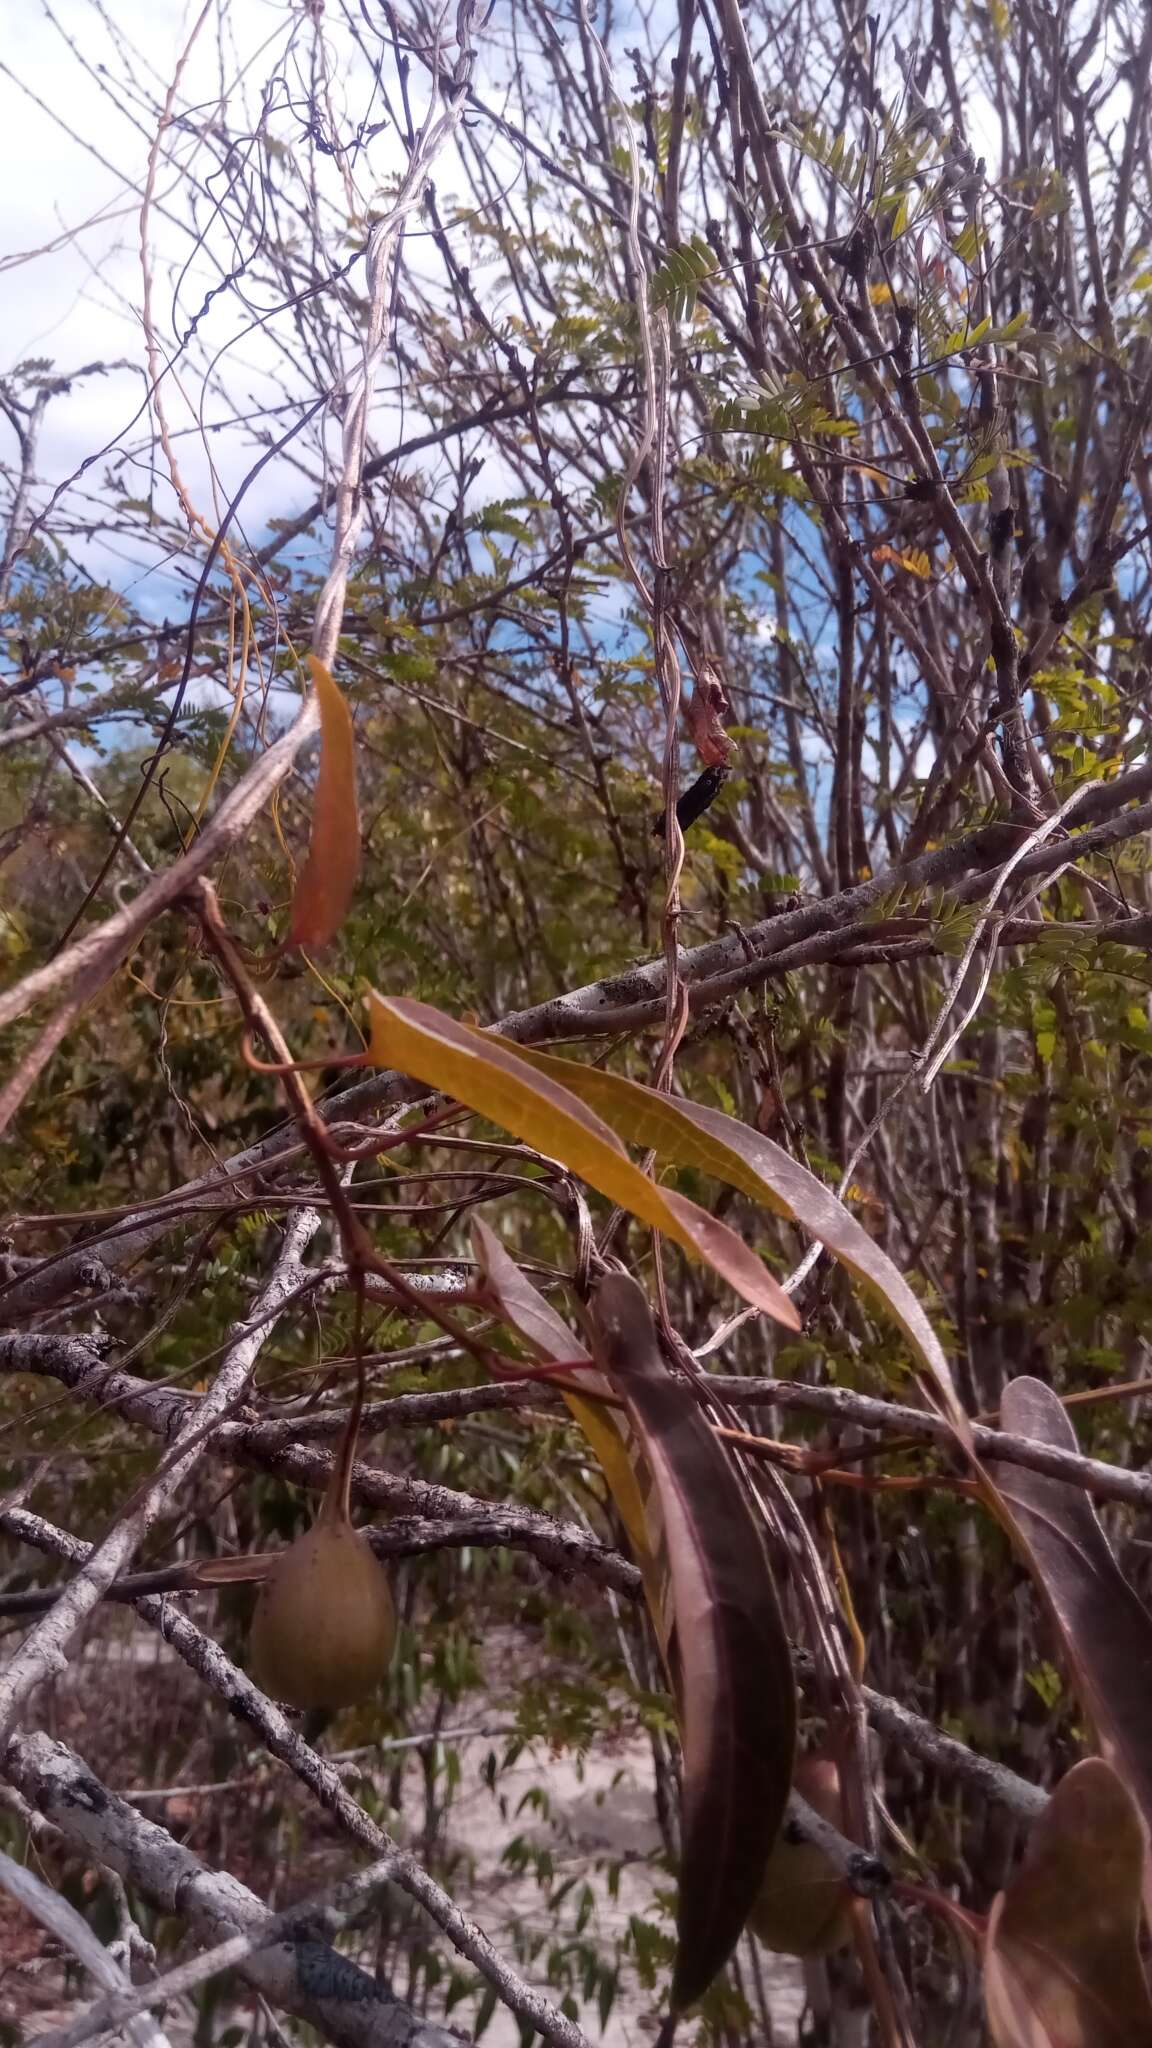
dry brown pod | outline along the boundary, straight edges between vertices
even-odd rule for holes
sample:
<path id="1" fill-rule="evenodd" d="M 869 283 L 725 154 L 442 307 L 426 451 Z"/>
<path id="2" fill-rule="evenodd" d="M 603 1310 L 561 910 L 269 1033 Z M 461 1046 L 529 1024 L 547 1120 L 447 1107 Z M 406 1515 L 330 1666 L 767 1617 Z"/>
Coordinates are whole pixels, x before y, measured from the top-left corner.
<path id="1" fill-rule="evenodd" d="M 852 1897 L 842 1876 L 820 1848 L 802 1839 L 792 1839 L 787 1820 L 770 1858 L 759 1897 L 747 1924 L 765 1947 L 775 1952 L 806 1958 L 824 1956 L 848 1944 L 852 1936 Z M 825 1756 L 810 1754 L 797 1761 L 794 1789 L 832 1826 L 843 1828 L 838 1772 L 834 1763 Z"/>
<path id="2" fill-rule="evenodd" d="M 363 1398 L 361 1378 L 322 1506 L 312 1527 L 279 1556 L 261 1585 L 250 1632 L 249 1653 L 253 1675 L 268 1694 L 299 1708 L 340 1708 L 368 1698 L 384 1680 L 396 1642 L 396 1613 L 388 1577 L 363 1534 L 353 1527 L 350 1516 L 350 1482 Z"/>

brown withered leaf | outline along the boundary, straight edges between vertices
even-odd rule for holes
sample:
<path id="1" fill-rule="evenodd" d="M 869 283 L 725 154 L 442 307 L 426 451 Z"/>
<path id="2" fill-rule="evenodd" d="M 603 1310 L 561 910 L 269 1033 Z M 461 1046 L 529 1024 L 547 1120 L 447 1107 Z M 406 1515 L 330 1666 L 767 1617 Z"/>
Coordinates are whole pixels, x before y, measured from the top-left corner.
<path id="1" fill-rule="evenodd" d="M 696 685 L 684 708 L 685 722 L 697 749 L 701 761 L 710 766 L 728 766 L 733 752 L 733 743 L 724 727 L 723 720 L 729 714 L 731 707 L 715 665 L 705 657 L 697 662 Z"/>
<path id="2" fill-rule="evenodd" d="M 351 903 L 360 869 L 361 855 L 354 730 L 346 699 L 326 667 L 315 656 L 307 656 L 319 705 L 321 744 L 308 857 L 296 885 L 287 944 L 310 947 L 324 946 L 335 936 Z"/>
<path id="3" fill-rule="evenodd" d="M 1152 1828 L 1152 1617 L 1122 1573 L 1089 1496 L 1077 1485 L 1001 1461 L 987 1460 L 987 1470 L 1013 1520 L 1023 1552 L 1063 1638 L 1077 1691 L 1103 1749 L 1133 1791 L 1147 1824 Z M 1001 1401 L 1001 1427 L 1007 1432 L 1074 1453 L 1079 1449 L 1073 1427 L 1059 1398 L 1041 1381 L 1022 1376 L 1008 1384 Z"/>
<path id="4" fill-rule="evenodd" d="M 1144 1838 L 1139 1813 L 1123 1782 L 1103 1759 L 1087 1758 L 1067 1773 L 1033 1828 L 1023 1864 L 992 1907 L 985 1946 L 984 1992 L 989 2028 L 996 2048 L 1152 2048 L 1152 2006 L 1138 1948 Z"/>
<path id="5" fill-rule="evenodd" d="M 587 1365 L 590 1374 L 599 1379 L 585 1345 L 517 1264 L 493 1230 L 477 1215 L 471 1221 L 473 1250 L 488 1287 L 507 1322 L 515 1329 L 538 1357 L 554 1363 Z"/>
<path id="6" fill-rule="evenodd" d="M 609 1379 L 626 1404 L 655 1478 L 664 1524 L 674 1617 L 669 1653 L 682 1749 L 683 1781 L 677 1957 L 671 1995 L 674 2012 L 700 1999 L 730 1956 L 757 1898 L 789 1797 L 795 1756 L 796 1705 L 789 1646 L 764 1540 L 737 1471 L 710 1428 L 689 1385 L 673 1376 L 664 1362 L 648 1302 L 635 1280 L 614 1271 L 599 1285 L 592 1311 L 598 1351 Z"/>
<path id="7" fill-rule="evenodd" d="M 261 1583 L 268 1576 L 281 1552 L 250 1552 L 243 1555 L 193 1560 L 183 1568 L 184 1574 L 178 1590 L 197 1589 L 248 1583 Z"/>

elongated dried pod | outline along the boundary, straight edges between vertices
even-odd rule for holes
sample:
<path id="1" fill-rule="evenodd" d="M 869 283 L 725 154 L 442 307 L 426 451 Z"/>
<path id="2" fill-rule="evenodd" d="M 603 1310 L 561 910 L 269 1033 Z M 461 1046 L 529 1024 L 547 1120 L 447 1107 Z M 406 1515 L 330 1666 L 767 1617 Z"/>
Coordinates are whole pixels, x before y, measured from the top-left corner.
<path id="1" fill-rule="evenodd" d="M 396 1612 L 388 1578 L 363 1533 L 353 1527 L 350 1514 L 350 1486 L 364 1397 L 363 1369 L 359 1364 L 356 1393 L 322 1505 L 311 1528 L 282 1553 L 261 1586 L 250 1631 L 250 1665 L 259 1685 L 272 1696 L 299 1708 L 337 1708 L 354 1704 L 370 1696 L 382 1682 L 392 1658 L 396 1635 Z"/>

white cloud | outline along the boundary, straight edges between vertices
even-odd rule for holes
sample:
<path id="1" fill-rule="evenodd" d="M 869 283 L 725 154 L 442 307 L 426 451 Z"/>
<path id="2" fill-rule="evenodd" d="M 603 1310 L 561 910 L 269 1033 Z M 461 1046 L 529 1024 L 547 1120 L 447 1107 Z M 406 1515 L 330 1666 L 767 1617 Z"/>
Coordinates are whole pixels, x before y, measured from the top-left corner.
<path id="1" fill-rule="evenodd" d="M 179 517 L 178 503 L 143 404 L 149 387 L 139 217 L 158 105 L 184 53 L 186 60 L 150 213 L 154 332 L 162 357 L 180 356 L 161 386 L 180 472 L 196 509 L 213 525 L 260 452 L 251 433 L 234 426 L 201 439 L 197 420 L 265 412 L 273 435 L 291 422 L 286 402 L 315 393 L 290 309 L 278 305 L 274 281 L 247 265 L 266 236 L 305 234 L 299 219 L 261 221 L 254 201 L 242 223 L 225 206 L 237 164 L 210 146 L 213 112 L 224 93 L 230 135 L 265 132 L 289 151 L 303 142 L 315 33 L 301 6 L 252 4 L 207 14 L 189 48 L 196 12 L 169 0 L 117 0 L 104 12 L 82 0 L 57 0 L 57 16 L 12 9 L 12 31 L 0 49 L 0 244 L 6 319 L 1 375 L 28 357 L 48 357 L 61 376 L 98 361 L 116 366 L 79 380 L 48 407 L 38 448 L 39 503 L 90 458 L 98 457 L 68 503 L 82 517 L 85 493 L 101 494 L 106 470 L 114 467 L 127 497 L 153 499 L 161 513 Z M 346 261 L 356 247 L 348 208 L 364 214 L 403 158 L 398 139 L 386 128 L 355 163 L 350 194 L 332 158 L 316 157 L 328 238 L 314 253 L 319 274 Z M 291 516 L 314 492 L 291 460 L 276 458 L 249 487 L 240 517 L 248 535 L 262 536 L 272 516 Z M 364 61 L 344 36 L 332 71 L 331 104 L 341 134 L 383 114 Z M 122 582 L 133 574 L 110 548 L 81 540 L 78 548 L 91 572 Z M 163 610 L 175 587 L 157 547 L 155 603 Z M 401 415 L 384 390 L 376 423 L 384 440 Z M 406 394 L 404 431 L 419 427 L 419 392 Z M 343 361 L 354 364 L 359 340 L 348 321 Z M 0 417 L 0 454 L 13 458 L 12 431 Z M 191 163 L 200 188 L 193 200 L 181 173 Z M 326 438 L 334 455 L 339 447 L 339 421 L 330 421 Z M 195 319 L 196 336 L 180 355 L 177 346 Z M 418 118 L 420 83 L 411 87 Z"/>

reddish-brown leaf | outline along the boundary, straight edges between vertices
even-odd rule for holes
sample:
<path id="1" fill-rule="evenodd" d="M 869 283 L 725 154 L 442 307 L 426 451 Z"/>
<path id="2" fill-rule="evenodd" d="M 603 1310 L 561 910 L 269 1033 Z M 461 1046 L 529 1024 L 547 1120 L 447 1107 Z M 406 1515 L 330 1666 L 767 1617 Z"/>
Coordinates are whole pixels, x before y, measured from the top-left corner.
<path id="1" fill-rule="evenodd" d="M 471 1224 L 473 1246 L 479 1265 L 506 1321 L 518 1332 L 539 1357 L 558 1363 L 586 1362 L 591 1369 L 592 1360 L 583 1343 L 519 1267 L 494 1232 L 478 1215 Z"/>
<path id="2" fill-rule="evenodd" d="M 326 667 L 315 656 L 307 656 L 319 705 L 321 744 L 309 852 L 295 890 L 288 944 L 309 947 L 325 946 L 336 934 L 350 906 L 359 874 L 361 855 L 354 730 L 346 700 Z"/>
<path id="3" fill-rule="evenodd" d="M 1152 1825 L 1152 1618 L 1122 1573 L 1089 1496 L 1075 1484 L 1000 1461 L 988 1461 L 989 1473 L 1012 1518 L 1022 1549 L 1062 1636 L 1081 1701 L 1092 1720 L 1101 1747 L 1134 1792 L 1147 1824 Z M 1005 1431 L 1076 1453 L 1076 1434 L 1063 1406 L 1051 1389 L 1035 1379 L 1021 1376 L 1008 1385 L 1001 1400 L 1001 1425 Z"/>
<path id="4" fill-rule="evenodd" d="M 1123 1783 L 1104 1760 L 1089 1757 L 1064 1777 L 1032 1831 L 1024 1862 L 993 1906 L 986 1940 L 984 1986 L 988 2025 L 996 2048 L 1152 2048 L 1152 2006 L 1138 1948 L 1144 1838 L 1139 1813 Z"/>
<path id="5" fill-rule="evenodd" d="M 786 1806 L 794 1763 L 796 1706 L 789 1646 L 763 1537 L 737 1471 L 710 1428 L 689 1384 L 673 1376 L 664 1362 L 646 1297 L 635 1282 L 623 1273 L 609 1273 L 592 1304 L 598 1350 L 610 1380 L 625 1401 L 655 1478 L 664 1523 L 673 1607 L 670 1655 L 683 1758 L 678 1947 L 672 1990 L 672 2009 L 680 2011 L 701 1997 L 730 1956 L 756 1900 Z"/>

